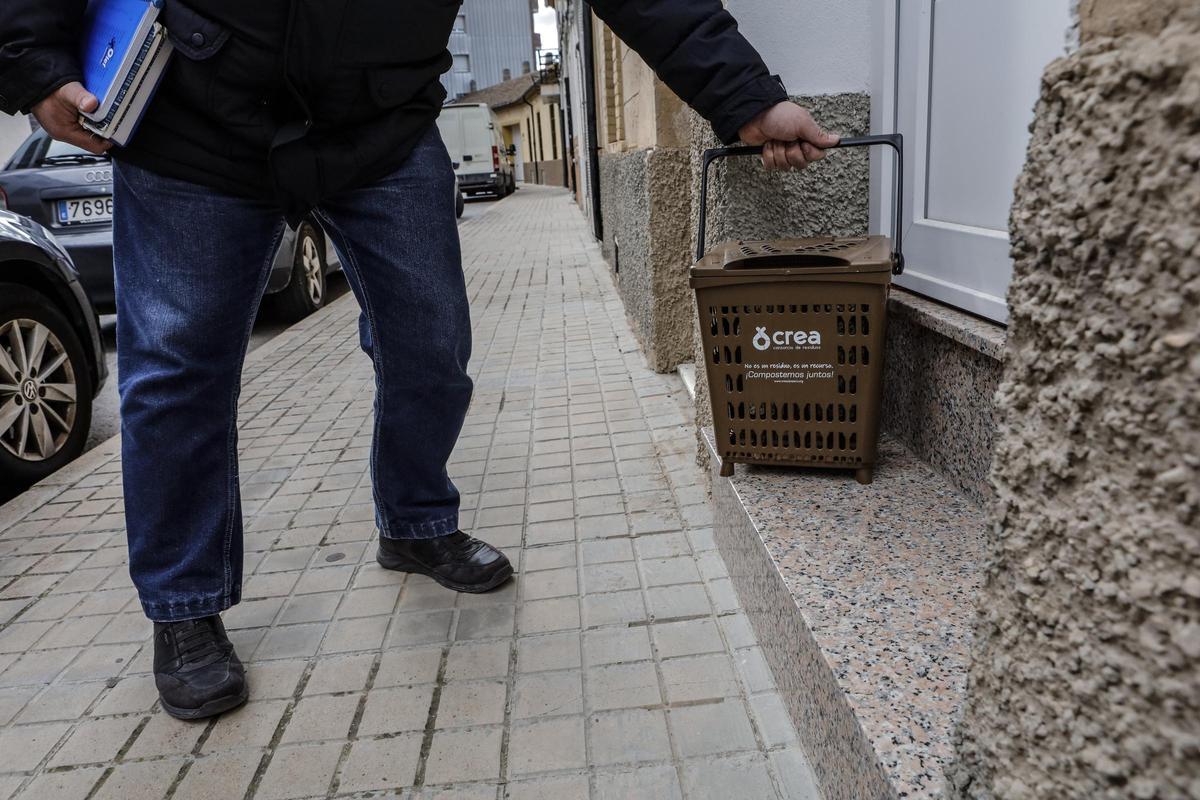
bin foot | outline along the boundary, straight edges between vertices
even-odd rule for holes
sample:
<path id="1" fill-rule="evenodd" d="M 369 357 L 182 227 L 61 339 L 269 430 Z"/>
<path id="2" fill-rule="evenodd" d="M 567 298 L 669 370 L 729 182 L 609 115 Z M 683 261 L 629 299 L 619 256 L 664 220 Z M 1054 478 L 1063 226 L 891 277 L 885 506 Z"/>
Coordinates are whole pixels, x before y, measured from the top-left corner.
<path id="1" fill-rule="evenodd" d="M 864 485 L 871 484 L 873 480 L 874 467 L 864 467 L 856 470 L 855 474 L 855 478 L 858 483 Z"/>
<path id="2" fill-rule="evenodd" d="M 734 462 L 727 460 L 723 460 L 720 468 L 719 475 L 722 477 L 731 477 L 735 475 Z"/>

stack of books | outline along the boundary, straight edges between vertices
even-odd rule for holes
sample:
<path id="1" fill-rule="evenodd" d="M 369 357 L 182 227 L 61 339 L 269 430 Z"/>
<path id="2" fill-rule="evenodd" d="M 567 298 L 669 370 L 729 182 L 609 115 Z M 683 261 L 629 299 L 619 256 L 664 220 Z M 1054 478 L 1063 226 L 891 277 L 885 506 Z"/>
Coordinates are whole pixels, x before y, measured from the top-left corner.
<path id="1" fill-rule="evenodd" d="M 100 100 L 96 111 L 80 115 L 82 127 L 123 147 L 130 140 L 163 75 L 172 51 L 166 28 L 157 20 L 164 0 L 90 0 L 86 9 L 80 55 L 85 87 Z"/>

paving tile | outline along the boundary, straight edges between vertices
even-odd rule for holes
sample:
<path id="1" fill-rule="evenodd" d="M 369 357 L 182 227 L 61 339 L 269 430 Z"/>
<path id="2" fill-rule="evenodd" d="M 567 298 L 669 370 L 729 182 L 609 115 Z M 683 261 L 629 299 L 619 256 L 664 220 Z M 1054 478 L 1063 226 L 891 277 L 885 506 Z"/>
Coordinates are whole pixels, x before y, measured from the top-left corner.
<path id="1" fill-rule="evenodd" d="M 522 635 L 569 629 L 577 629 L 580 625 L 579 604 L 577 598 L 557 598 L 523 603 L 518 615 L 518 629 Z"/>
<path id="2" fill-rule="evenodd" d="M 4 755 L 5 771 L 32 771 L 64 735 L 71 730 L 71 725 L 64 723 L 46 724 L 0 729 L 0 750 Z"/>
<path id="3" fill-rule="evenodd" d="M 725 645 L 716 622 L 711 618 L 698 619 L 653 624 L 650 629 L 658 656 L 665 659 L 682 656 L 721 652 L 725 652 Z"/>
<path id="4" fill-rule="evenodd" d="M 447 681 L 465 680 L 506 677 L 509 671 L 511 643 L 508 639 L 491 642 L 457 642 L 449 649 L 444 676 Z"/>
<path id="5" fill-rule="evenodd" d="M 51 772 L 44 772 L 36 776 L 17 796 L 21 800 L 84 800 L 105 772 L 104 767 L 91 767 L 69 771 Z"/>
<path id="6" fill-rule="evenodd" d="M 535 572 L 523 578 L 525 600 L 536 600 L 556 597 L 575 596 L 578 592 L 578 581 L 577 572 L 573 567 Z"/>
<path id="7" fill-rule="evenodd" d="M 365 736 L 424 730 L 427 724 L 433 692 L 433 686 L 420 686 L 383 689 L 377 688 L 369 692 L 358 730 L 358 736 Z"/>
<path id="8" fill-rule="evenodd" d="M 436 681 L 440 667 L 443 653 L 441 647 L 406 648 L 382 652 L 374 684 L 375 688 L 422 684 Z"/>
<path id="9" fill-rule="evenodd" d="M 454 635 L 455 641 L 511 636 L 515 625 L 516 607 L 506 604 L 502 605 L 463 609 L 460 613 Z"/>
<path id="10" fill-rule="evenodd" d="M 41 690 L 41 686 L 25 686 L 0 689 L 0 726 L 7 725 Z"/>
<path id="11" fill-rule="evenodd" d="M 30 702 L 16 719 L 16 723 L 28 723 L 75 719 L 83 715 L 90 706 L 107 686 L 106 682 L 92 682 L 76 684 L 63 684 L 51 686 Z"/>
<path id="12" fill-rule="evenodd" d="M 720 702 L 669 709 L 668 716 L 673 736 L 683 758 L 757 749 L 747 712 L 741 701 L 736 699 L 727 699 Z"/>
<path id="13" fill-rule="evenodd" d="M 665 713 L 661 710 L 654 710 L 636 708 L 613 711 L 594 712 L 588 718 L 588 738 L 593 766 L 604 766 L 656 761 L 670 761 L 672 754 Z"/>
<path id="14" fill-rule="evenodd" d="M 301 699 L 295 706 L 280 741 L 285 744 L 329 740 L 343 740 L 348 736 L 352 722 L 357 712 L 361 697 L 357 694 L 346 695 L 323 695 L 307 696 Z"/>
<path id="15" fill-rule="evenodd" d="M 539 720 L 515 724 L 511 733 L 508 764 L 511 776 L 521 776 L 539 772 L 551 772 L 585 767 L 587 763 L 585 747 L 584 721 L 582 716 L 575 715 L 560 718 Z"/>
<path id="16" fill-rule="evenodd" d="M 586 663 L 590 666 L 641 661 L 652 657 L 651 643 L 647 626 L 588 630 L 584 634 L 584 646 L 586 657 Z"/>
<path id="17" fill-rule="evenodd" d="M 352 746 L 348 757 L 342 767 L 339 778 L 339 792 L 358 792 L 392 790 L 413 785 L 422 742 L 422 735 L 414 733 L 380 739 L 356 741 Z"/>
<path id="18" fill-rule="evenodd" d="M 669 619 L 707 615 L 712 613 L 712 606 L 701 583 L 661 587 L 654 587 L 646 590 L 646 599 L 651 615 L 656 619 Z"/>
<path id="19" fill-rule="evenodd" d="M 247 677 L 251 701 L 266 699 L 291 698 L 308 664 L 306 660 L 295 660 L 272 661 L 253 664 Z"/>
<path id="20" fill-rule="evenodd" d="M 686 763 L 683 770 L 684 788 L 689 799 L 706 800 L 726 800 L 735 796 L 759 798 L 769 800 L 780 797 L 771 780 L 765 756 L 756 754 L 721 759 L 704 759 Z"/>
<path id="21" fill-rule="evenodd" d="M 769 759 L 779 780 L 783 796 L 789 800 L 821 800 L 822 795 L 817 786 L 816 779 L 808 759 L 799 748 L 794 747 L 771 753 Z"/>
<path id="22" fill-rule="evenodd" d="M 507 692 L 506 683 L 498 681 L 456 681 L 445 686 L 441 692 L 435 724 L 437 728 L 459 727 L 464 726 L 498 724 L 504 721 Z"/>
<path id="23" fill-rule="evenodd" d="M 576 631 L 522 637 L 517 640 L 517 668 L 520 673 L 525 673 L 578 668 L 581 666 L 581 640 L 580 633 Z"/>
<path id="24" fill-rule="evenodd" d="M 738 696 L 740 689 L 729 656 L 723 653 L 684 657 L 662 661 L 661 668 L 668 701 L 673 704 Z"/>
<path id="25" fill-rule="evenodd" d="M 576 669 L 559 672 L 538 673 L 518 675 L 514 685 L 513 718 L 520 719 L 566 714 L 582 713 L 583 693 L 581 672 Z"/>
<path id="26" fill-rule="evenodd" d="M 676 771 L 672 765 L 649 766 L 614 772 L 599 772 L 596 777 L 596 792 L 592 797 L 596 800 L 684 800 Z M 728 797 L 751 797 L 738 793 Z"/>
<path id="27" fill-rule="evenodd" d="M 343 744 L 336 743 L 282 747 L 276 750 L 255 795 L 256 800 L 285 800 L 324 794 L 331 781 L 341 755 Z"/>
<path id="28" fill-rule="evenodd" d="M 159 800 L 166 795 L 168 789 L 174 781 L 184 763 L 181 758 L 117 765 L 99 790 L 92 796 L 92 800 Z"/>
<path id="29" fill-rule="evenodd" d="M 244 796 L 263 756 L 261 751 L 253 749 L 237 752 L 223 753 L 199 759 L 194 761 L 172 797 L 172 800 L 212 800 L 216 798 L 239 798 Z"/>
<path id="30" fill-rule="evenodd" d="M 534 778 L 526 780 L 510 781 L 503 796 L 504 800 L 589 800 L 590 796 L 588 779 L 586 775 L 565 775 Z"/>
<path id="31" fill-rule="evenodd" d="M 48 768 L 107 762 L 113 760 L 142 720 L 138 716 L 92 719 L 76 724 L 70 735 L 55 753 L 47 764 Z"/>
<path id="32" fill-rule="evenodd" d="M 314 666 L 304 689 L 305 695 L 345 692 L 358 692 L 365 688 L 372 669 L 377 657 L 373 652 L 349 656 L 332 656 L 319 659 Z"/>
<path id="33" fill-rule="evenodd" d="M 594 710 L 602 710 L 657 705 L 663 702 L 655 664 L 651 660 L 631 663 L 612 664 L 588 668 L 587 687 L 589 707 Z"/>
<path id="34" fill-rule="evenodd" d="M 600 593 L 636 589 L 640 588 L 641 582 L 635 561 L 594 564 L 583 568 L 583 588 L 586 593 Z"/>
<path id="35" fill-rule="evenodd" d="M 164 713 L 158 713 L 153 716 L 139 734 L 126 754 L 126 758 L 143 758 L 159 756 L 182 755 L 191 753 L 207 726 L 205 722 L 184 722 L 173 718 Z"/>
<path id="36" fill-rule="evenodd" d="M 453 612 L 449 610 L 440 610 L 398 614 L 394 616 L 387 639 L 387 648 L 444 642 L 449 639 L 451 624 L 453 620 Z"/>
<path id="37" fill-rule="evenodd" d="M 392 618 L 385 616 L 334 620 L 329 624 L 325 637 L 320 646 L 320 653 L 325 654 L 378 650 L 382 644 Z"/>
<path id="38" fill-rule="evenodd" d="M 266 747 L 271 741 L 288 705 L 287 701 L 277 700 L 251 702 L 218 718 L 208 738 L 202 746 L 202 753 L 209 753 L 255 747 Z"/>
<path id="39" fill-rule="evenodd" d="M 258 661 L 277 659 L 287 659 L 311 656 L 316 654 L 326 630 L 326 624 L 304 624 L 273 628 L 268 632 L 254 653 L 253 660 Z"/>
<path id="40" fill-rule="evenodd" d="M 500 777 L 500 761 L 503 730 L 499 727 L 482 729 L 444 730 L 435 732 L 426 764 L 425 784 L 443 784 L 496 779 Z"/>
<path id="41" fill-rule="evenodd" d="M 124 678 L 110 688 L 93 709 L 93 714 L 97 716 L 143 712 L 150 710 L 158 700 L 158 693 L 152 675 L 139 675 Z M 257 682 L 252 679 L 251 688 Z"/>
<path id="42" fill-rule="evenodd" d="M 584 627 L 592 628 L 610 625 L 626 625 L 632 622 L 641 622 L 647 619 L 646 605 L 640 591 L 622 591 L 608 593 L 584 595 L 582 603 Z"/>

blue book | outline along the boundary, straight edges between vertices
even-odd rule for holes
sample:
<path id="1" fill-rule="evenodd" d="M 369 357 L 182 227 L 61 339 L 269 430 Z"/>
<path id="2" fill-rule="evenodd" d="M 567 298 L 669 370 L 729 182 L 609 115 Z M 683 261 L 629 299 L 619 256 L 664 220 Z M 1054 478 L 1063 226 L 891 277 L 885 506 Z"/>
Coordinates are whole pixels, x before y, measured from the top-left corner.
<path id="1" fill-rule="evenodd" d="M 124 100 L 131 83 L 131 77 L 144 60 L 155 36 L 155 24 L 164 0 L 90 0 L 85 13 L 82 39 L 80 43 L 80 62 L 84 78 L 83 85 L 99 99 L 99 108 L 85 116 L 100 124 L 111 119 L 116 107 Z"/>

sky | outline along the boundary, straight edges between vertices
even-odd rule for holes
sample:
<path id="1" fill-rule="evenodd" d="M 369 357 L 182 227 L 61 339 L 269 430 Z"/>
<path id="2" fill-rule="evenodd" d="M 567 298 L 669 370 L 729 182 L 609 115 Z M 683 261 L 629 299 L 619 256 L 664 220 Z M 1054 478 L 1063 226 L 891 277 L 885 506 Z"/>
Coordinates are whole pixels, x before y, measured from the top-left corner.
<path id="1" fill-rule="evenodd" d="M 534 30 L 541 35 L 543 49 L 558 49 L 558 38 L 555 13 L 554 9 L 545 7 L 543 0 L 541 7 L 534 17 Z"/>

